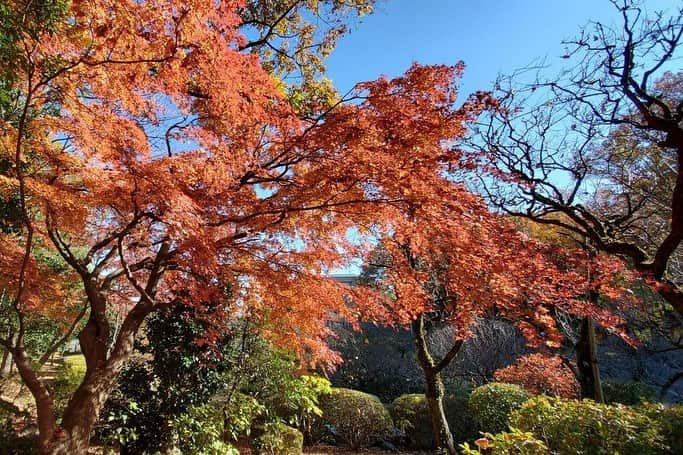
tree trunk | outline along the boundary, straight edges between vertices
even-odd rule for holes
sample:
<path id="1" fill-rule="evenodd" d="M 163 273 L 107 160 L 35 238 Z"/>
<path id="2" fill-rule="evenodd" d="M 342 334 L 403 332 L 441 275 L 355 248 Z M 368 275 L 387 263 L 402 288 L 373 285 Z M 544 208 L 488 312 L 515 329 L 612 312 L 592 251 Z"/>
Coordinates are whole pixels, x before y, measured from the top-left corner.
<path id="1" fill-rule="evenodd" d="M 5 349 L 0 366 L 0 376 L 7 377 L 11 376 L 13 363 L 11 349 Z M 9 339 L 12 346 L 16 345 L 16 334 L 11 334 Z"/>
<path id="2" fill-rule="evenodd" d="M 48 389 L 38 377 L 33 369 L 29 358 L 22 344 L 21 345 L 12 350 L 12 352 L 17 369 L 22 380 L 33 396 L 37 407 L 37 419 L 39 434 L 39 446 L 41 453 L 50 453 L 51 440 L 52 441 L 57 429 L 55 417 L 54 406 L 52 397 Z"/>
<path id="3" fill-rule="evenodd" d="M 412 324 L 417 347 L 418 360 L 424 374 L 425 380 L 425 394 L 429 410 L 436 453 L 441 454 L 456 455 L 456 451 L 453 437 L 449 427 L 444 408 L 443 401 L 445 393 L 441 372 L 444 366 L 437 366 L 429 350 L 427 343 L 426 330 L 424 324 L 424 316 L 420 315 Z"/>
<path id="4" fill-rule="evenodd" d="M 575 347 L 577 358 L 578 377 L 581 387 L 583 397 L 592 399 L 603 404 L 604 400 L 601 384 L 597 355 L 597 344 L 595 338 L 595 329 L 593 321 L 589 318 L 584 318 L 582 322 L 580 338 Z"/>
<path id="5" fill-rule="evenodd" d="M 60 434 L 56 437 L 49 453 L 55 455 L 85 454 L 90 446 L 90 438 L 93 430 L 98 421 L 100 413 L 120 373 L 133 351 L 135 337 L 142 322 L 151 310 L 150 306 L 139 304 L 128 313 L 124 320 L 118 338 L 111 355 L 105 363 L 100 363 L 97 369 L 86 374 L 84 381 L 72 396 L 64 413 Z M 81 337 L 81 342 L 86 338 Z M 99 349 L 96 354 L 100 355 Z"/>
<path id="6" fill-rule="evenodd" d="M 441 373 L 425 370 L 425 380 L 426 398 L 430 414 L 432 429 L 435 441 L 437 452 L 447 453 L 451 455 L 456 453 L 453 437 L 449 427 L 443 404 L 444 394 L 444 387 Z"/>

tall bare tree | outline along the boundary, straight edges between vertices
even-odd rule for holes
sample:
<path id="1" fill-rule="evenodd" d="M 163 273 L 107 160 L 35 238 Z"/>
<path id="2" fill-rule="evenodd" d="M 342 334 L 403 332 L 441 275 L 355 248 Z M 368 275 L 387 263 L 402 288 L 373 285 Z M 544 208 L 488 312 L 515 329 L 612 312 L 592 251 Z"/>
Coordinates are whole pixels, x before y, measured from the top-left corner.
<path id="1" fill-rule="evenodd" d="M 683 296 L 679 268 L 683 235 L 683 125 L 683 73 L 673 73 L 681 48 L 683 7 L 672 11 L 647 14 L 642 3 L 634 0 L 611 0 L 622 19 L 617 27 L 594 21 L 583 28 L 577 38 L 565 42 L 566 52 L 562 57 L 572 64 L 553 79 L 543 76 L 547 69 L 540 65 L 500 77 L 493 90 L 500 101 L 500 109 L 490 112 L 472 133 L 470 146 L 477 150 L 486 149 L 488 158 L 478 162 L 491 173 L 477 178 L 477 183 L 492 205 L 505 213 L 564 228 L 600 251 L 618 255 L 628 260 L 679 313 L 683 315 Z"/>

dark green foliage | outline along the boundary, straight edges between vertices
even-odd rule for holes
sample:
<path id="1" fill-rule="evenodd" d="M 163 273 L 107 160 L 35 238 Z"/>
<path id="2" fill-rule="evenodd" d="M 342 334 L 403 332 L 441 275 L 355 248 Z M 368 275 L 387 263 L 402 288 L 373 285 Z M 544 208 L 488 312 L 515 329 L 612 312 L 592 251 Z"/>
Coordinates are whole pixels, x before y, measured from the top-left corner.
<path id="1" fill-rule="evenodd" d="M 530 394 L 519 386 L 514 384 L 496 383 L 489 383 L 473 390 L 468 401 L 469 408 L 482 430 L 492 433 L 497 433 L 507 429 L 510 416 L 512 412 L 518 409 L 530 398 Z"/>
<path id="2" fill-rule="evenodd" d="M 255 441 L 256 453 L 264 455 L 298 455 L 302 453 L 303 443 L 303 436 L 300 431 L 281 422 L 272 422 L 265 425 L 263 434 Z"/>
<path id="3" fill-rule="evenodd" d="M 393 428 L 393 422 L 388 411 L 376 396 L 354 390 L 334 387 L 330 393 L 321 397 L 320 404 L 323 413 L 322 418 L 322 424 L 331 426 L 338 435 L 341 441 L 356 449 L 373 445 L 377 441 L 387 437 Z"/>
<path id="4" fill-rule="evenodd" d="M 424 394 L 405 394 L 395 399 L 390 408 L 391 414 L 397 428 L 405 433 L 409 443 L 413 447 L 426 449 L 433 448 L 434 443 L 428 406 Z"/>
<path id="5" fill-rule="evenodd" d="M 428 449 L 434 446 L 429 410 L 424 394 L 407 394 L 395 399 L 390 408 L 391 413 L 396 426 L 405 432 L 411 446 L 418 448 Z M 444 398 L 444 405 L 450 430 L 456 442 L 462 442 L 475 439 L 478 435 L 478 428 L 474 419 L 469 410 L 467 396 L 451 395 Z"/>
<path id="6" fill-rule="evenodd" d="M 26 69 L 27 63 L 21 41 L 22 34 L 27 34 L 37 40 L 42 33 L 56 33 L 64 22 L 70 1 L 66 0 L 10 0 L 0 2 L 0 119 L 15 122 L 19 117 L 18 113 L 21 109 L 22 88 L 16 87 L 18 73 L 20 69 Z M 0 213 L 5 212 L 6 207 L 0 206 Z M 3 172 L 3 163 L 0 163 L 0 172 Z"/>
<path id="7" fill-rule="evenodd" d="M 637 382 L 601 381 L 605 403 L 609 404 L 618 403 L 626 405 L 637 405 L 644 401 L 651 401 L 655 393 L 653 388 L 645 384 Z"/>
<path id="8" fill-rule="evenodd" d="M 634 409 L 621 405 L 602 405 L 589 400 L 564 400 L 542 396 L 538 396 L 528 401 L 510 417 L 510 426 L 525 431 L 530 431 L 543 440 L 553 452 L 559 455 L 567 455 L 579 453 L 594 454 L 650 455 L 665 453 L 667 448 L 659 423 Z"/>
<path id="9" fill-rule="evenodd" d="M 148 320 L 145 332 L 149 344 L 139 347 L 143 354 L 123 371 L 113 392 L 104 409 L 98 434 L 103 442 L 119 444 L 129 453 L 151 453 L 171 444 L 172 432 L 168 431 L 173 420 L 193 407 L 208 402 L 215 393 L 226 385 L 224 374 L 235 363 L 236 351 L 234 339 L 227 335 L 213 343 L 203 343 L 201 337 L 212 329 L 200 316 L 194 317 L 194 308 L 178 305 Z"/>
<path id="10" fill-rule="evenodd" d="M 472 412 L 469 407 L 469 400 L 468 395 L 450 395 L 445 398 L 444 403 L 445 411 L 447 416 L 449 427 L 456 443 L 474 440 L 479 436 L 479 426 Z"/>

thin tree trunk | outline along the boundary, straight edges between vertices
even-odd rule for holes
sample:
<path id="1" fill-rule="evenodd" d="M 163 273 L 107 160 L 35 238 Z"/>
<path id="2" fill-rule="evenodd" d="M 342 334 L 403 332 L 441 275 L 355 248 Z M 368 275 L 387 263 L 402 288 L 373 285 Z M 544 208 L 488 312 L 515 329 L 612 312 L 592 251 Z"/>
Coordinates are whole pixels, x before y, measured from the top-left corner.
<path id="1" fill-rule="evenodd" d="M 597 356 L 597 345 L 595 337 L 595 331 L 594 322 L 589 318 L 584 318 L 582 322 L 580 338 L 575 347 L 577 358 L 577 365 L 579 374 L 578 378 L 581 386 L 583 397 L 592 399 L 600 403 L 604 402 Z"/>
<path id="2" fill-rule="evenodd" d="M 453 437 L 448 424 L 443 404 L 443 400 L 445 394 L 441 371 L 447 363 L 441 362 L 437 365 L 429 351 L 424 320 L 424 315 L 420 315 L 413 323 L 413 331 L 416 341 L 418 361 L 423 371 L 425 379 L 425 394 L 429 410 L 436 453 L 442 454 L 455 455 L 456 451 Z M 448 357 L 452 358 L 449 353 Z"/>
<path id="3" fill-rule="evenodd" d="M 2 362 L 0 364 L 0 375 L 6 377 L 11 376 L 13 363 L 11 350 L 6 348 L 2 358 Z M 17 340 L 16 338 L 16 334 L 10 334 L 9 341 L 12 346 L 14 346 Z"/>

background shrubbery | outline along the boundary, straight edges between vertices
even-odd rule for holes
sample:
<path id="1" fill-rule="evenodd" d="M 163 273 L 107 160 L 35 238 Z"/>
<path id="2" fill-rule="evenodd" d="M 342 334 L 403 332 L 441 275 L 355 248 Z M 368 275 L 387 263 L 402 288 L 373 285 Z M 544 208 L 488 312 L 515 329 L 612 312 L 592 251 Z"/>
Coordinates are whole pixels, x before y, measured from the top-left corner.
<path id="1" fill-rule="evenodd" d="M 510 425 L 523 431 L 529 431 L 544 441 L 553 452 L 559 454 L 596 453 L 634 455 L 661 454 L 667 448 L 659 423 L 634 409 L 621 405 L 602 405 L 589 400 L 564 400 L 542 396 L 538 396 L 530 400 L 511 416 Z"/>
<path id="2" fill-rule="evenodd" d="M 330 394 L 321 396 L 320 405 L 322 412 L 321 424 L 329 428 L 339 439 L 355 449 L 370 446 L 380 440 L 389 436 L 393 428 L 393 423 L 389 412 L 376 396 L 354 390 L 341 388 L 333 388 Z"/>
<path id="3" fill-rule="evenodd" d="M 434 447 L 429 409 L 424 394 L 405 394 L 393 401 L 390 408 L 396 427 L 405 433 L 408 441 L 412 447 L 427 449 Z M 444 406 L 449 426 L 455 441 L 462 442 L 476 439 L 479 434 L 479 429 L 469 409 L 467 395 L 450 395 L 444 398 Z"/>
<path id="4" fill-rule="evenodd" d="M 472 390 L 468 402 L 469 408 L 480 427 L 485 431 L 496 433 L 507 429 L 511 413 L 521 407 L 531 396 L 531 395 L 519 386 L 514 384 L 496 383 L 490 383 Z"/>

